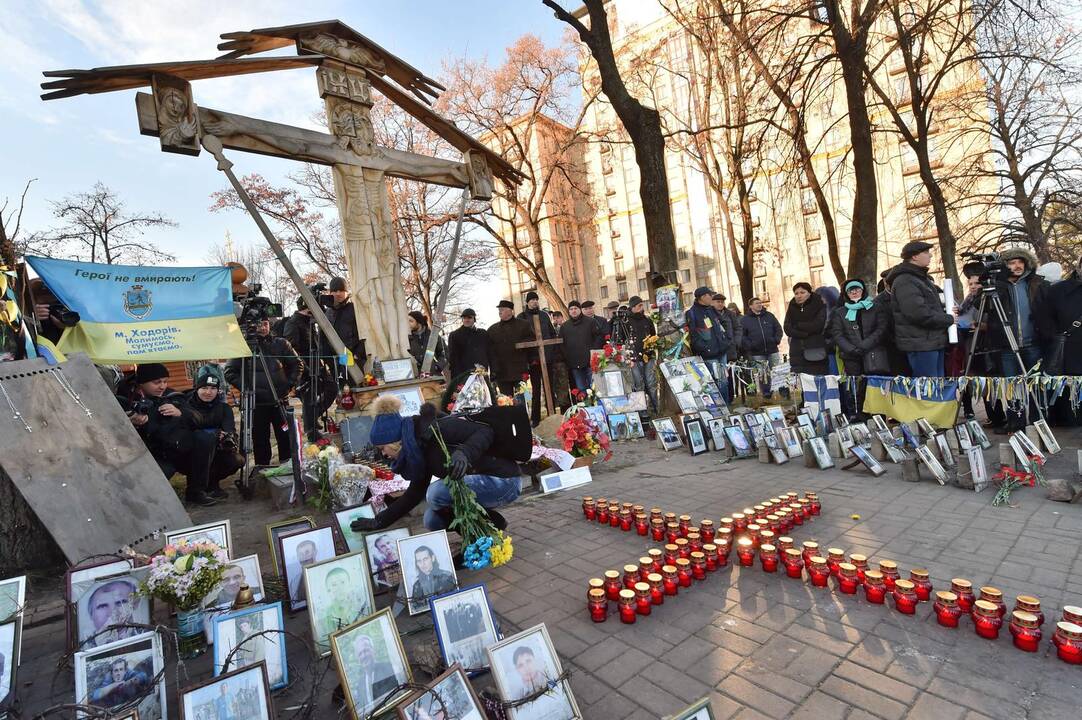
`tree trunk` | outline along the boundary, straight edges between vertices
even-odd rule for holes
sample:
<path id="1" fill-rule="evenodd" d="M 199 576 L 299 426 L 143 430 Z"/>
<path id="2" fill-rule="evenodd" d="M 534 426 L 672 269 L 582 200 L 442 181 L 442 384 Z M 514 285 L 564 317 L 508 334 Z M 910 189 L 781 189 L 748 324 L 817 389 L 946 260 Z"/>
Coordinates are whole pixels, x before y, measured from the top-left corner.
<path id="1" fill-rule="evenodd" d="M 853 46 L 849 46 L 847 54 L 843 55 L 839 46 L 839 60 L 842 68 L 849 117 L 855 180 L 854 203 L 847 276 L 861 278 L 873 284 L 877 278 L 878 220 L 877 187 L 871 125 L 866 103 L 862 64 L 858 56 L 853 58 Z"/>
<path id="2" fill-rule="evenodd" d="M 952 280 L 957 300 L 961 299 L 958 294 L 962 289 L 959 280 L 956 257 L 957 253 L 957 242 L 951 229 L 946 200 L 940 185 L 934 176 L 929 160 L 926 143 L 922 143 L 924 151 L 918 151 L 918 163 L 922 180 L 932 205 L 941 254 L 944 273 L 944 277 Z"/>
<path id="3" fill-rule="evenodd" d="M 0 217 L 0 263 L 10 268 L 14 268 L 16 263 L 16 255 L 14 245 L 7 235 L 6 229 L 3 224 L 3 219 Z"/>

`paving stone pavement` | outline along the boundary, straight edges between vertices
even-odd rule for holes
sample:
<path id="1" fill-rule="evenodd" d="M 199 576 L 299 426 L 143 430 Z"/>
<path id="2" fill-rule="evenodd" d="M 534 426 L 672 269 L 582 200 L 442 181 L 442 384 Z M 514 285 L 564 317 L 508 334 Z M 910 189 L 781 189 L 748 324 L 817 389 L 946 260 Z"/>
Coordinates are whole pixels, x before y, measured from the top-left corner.
<path id="1" fill-rule="evenodd" d="M 939 627 L 927 602 L 914 617 L 785 577 L 733 566 L 711 574 L 631 625 L 591 622 L 585 609 L 586 580 L 634 561 L 657 542 L 584 520 L 580 504 L 581 495 L 603 496 L 712 520 L 784 491 L 817 491 L 823 501 L 823 515 L 789 533 L 799 542 L 807 540 L 897 562 L 904 577 L 912 567 L 926 567 L 937 590 L 959 576 L 1001 588 L 1009 606 L 1018 593 L 1039 595 L 1046 617 L 1046 640 L 1064 604 L 1082 605 L 1082 506 L 1048 502 L 1039 488 L 1015 491 L 1016 507 L 992 508 L 990 491 L 979 494 L 930 482 L 905 483 L 897 466 L 878 479 L 863 472 L 807 469 L 795 461 L 781 467 L 746 460 L 722 464 L 715 454 L 663 453 L 655 444 L 643 440 L 617 445 L 615 460 L 595 468 L 592 485 L 546 496 L 526 496 L 505 510 L 516 551 L 513 562 L 501 568 L 459 573 L 460 585 L 484 582 L 505 636 L 544 621 L 565 666 L 572 669 L 571 685 L 586 720 L 659 718 L 709 696 L 715 718 L 897 719 L 1082 718 L 1082 667 L 1063 664 L 1047 641 L 1035 655 L 1013 649 L 1006 627 L 997 642 L 979 639 L 965 619 L 956 631 Z M 54 577 L 31 581 L 31 606 L 19 679 L 19 707 L 25 718 L 74 695 L 70 668 L 56 669 L 64 641 Z M 196 523 L 231 516 L 238 553 L 266 552 L 264 524 L 300 513 L 273 511 L 260 500 L 193 512 Z M 274 697 L 277 717 L 289 718 L 311 690 L 315 719 L 336 716 L 330 693 L 336 683 L 333 670 L 312 690 L 306 653 L 293 642 L 289 661 L 300 680 Z M 435 668 L 431 622 L 422 616 L 398 619 L 418 679 Z M 1082 434 L 1058 433 L 1065 450 L 1047 466 L 1050 478 L 1076 472 L 1074 456 Z M 210 676 L 208 656 L 186 664 L 187 679 L 170 668 L 171 717 L 176 717 L 174 688 Z M 307 615 L 287 613 L 287 628 L 308 637 Z M 492 685 L 488 675 L 473 680 L 478 690 Z M 410 523 L 419 527 L 420 512 L 415 510 Z M 169 623 L 161 609 L 155 619 Z"/>

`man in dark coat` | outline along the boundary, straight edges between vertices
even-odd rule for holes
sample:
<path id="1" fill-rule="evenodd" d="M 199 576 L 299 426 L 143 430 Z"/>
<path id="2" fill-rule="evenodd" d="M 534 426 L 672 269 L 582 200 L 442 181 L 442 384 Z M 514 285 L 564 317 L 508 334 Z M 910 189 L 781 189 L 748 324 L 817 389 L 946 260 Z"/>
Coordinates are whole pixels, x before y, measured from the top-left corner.
<path id="1" fill-rule="evenodd" d="M 707 364 L 723 396 L 728 398 L 728 380 L 726 362 L 727 353 L 731 345 L 731 337 L 726 334 L 723 321 L 713 306 L 713 292 L 710 288 L 703 286 L 696 289 L 694 294 L 695 302 L 685 314 L 689 334 L 692 353 L 701 357 Z"/>
<path id="2" fill-rule="evenodd" d="M 925 242 L 910 242 L 903 247 L 901 255 L 903 261 L 891 270 L 887 278 L 893 296 L 894 342 L 901 351 L 905 351 L 913 377 L 943 377 L 945 372 L 944 363 L 945 348 L 948 344 L 948 329 L 954 322 L 953 316 L 947 313 L 940 298 L 940 290 L 927 274 L 933 245 Z"/>
<path id="3" fill-rule="evenodd" d="M 526 350 L 515 347 L 519 343 L 534 341 L 533 329 L 526 322 L 515 317 L 513 303 L 507 300 L 503 300 L 498 303 L 499 321 L 488 328 L 492 352 L 491 377 L 502 394 L 512 396 L 518 383 L 525 377 L 529 377 L 529 364 Z M 534 390 L 535 395 L 539 388 Z"/>
<path id="4" fill-rule="evenodd" d="M 634 364 L 631 369 L 633 389 L 637 391 L 645 391 L 652 412 L 656 413 L 658 409 L 656 368 L 657 364 L 656 354 L 645 353 L 643 343 L 646 338 L 656 334 L 655 325 L 645 311 L 645 302 L 638 296 L 632 296 L 627 304 L 630 311 L 629 320 L 633 337 L 632 351 Z"/>
<path id="5" fill-rule="evenodd" d="M 733 360 L 740 353 L 744 334 L 741 316 L 726 305 L 726 296 L 721 293 L 714 293 L 713 298 L 714 308 L 722 319 L 726 332 L 732 340 L 732 344 L 729 355 L 734 355 Z"/>
<path id="6" fill-rule="evenodd" d="M 1066 334 L 1063 350 L 1063 362 L 1062 369 L 1056 371 L 1066 375 L 1082 375 L 1082 258 L 1080 258 L 1072 272 L 1062 280 L 1051 285 L 1038 312 L 1044 317 L 1044 322 L 1049 338 L 1053 340 L 1049 345 L 1050 354 L 1058 341 L 1055 336 Z M 1066 425 L 1074 425 L 1078 423 L 1078 413 L 1076 408 L 1072 407 L 1069 393 L 1065 393 L 1055 405 L 1054 420 Z"/>
<path id="7" fill-rule="evenodd" d="M 583 314 L 578 300 L 572 300 L 568 305 L 569 319 L 561 325 L 559 337 L 564 341 L 562 345 L 563 353 L 574 387 L 584 394 L 592 385 L 592 373 L 590 363 L 590 351 L 601 337 L 597 324 Z"/>
<path id="8" fill-rule="evenodd" d="M 586 300 L 581 303 L 581 309 L 584 317 L 595 324 L 598 329 L 599 333 L 598 339 L 595 340 L 592 349 L 602 349 L 604 346 L 605 338 L 609 336 L 611 331 L 610 323 L 602 317 L 595 316 L 595 303 L 591 300 Z"/>
<path id="9" fill-rule="evenodd" d="M 185 420 L 193 433 L 201 464 L 193 464 L 192 471 L 199 474 L 208 494 L 215 499 L 224 499 L 229 496 L 219 483 L 244 466 L 244 457 L 237 450 L 235 421 L 232 408 L 225 402 L 221 394 L 225 383 L 218 365 L 209 363 L 198 370 L 192 390 L 186 394 L 181 409 Z"/>
<path id="10" fill-rule="evenodd" d="M 526 309 L 518 314 L 517 318 L 529 326 L 531 333 L 531 340 L 547 340 L 556 338 L 556 331 L 548 313 L 540 309 L 538 293 L 530 290 L 526 296 Z M 530 348 L 527 352 L 530 379 L 533 390 L 531 400 L 531 421 L 535 427 L 540 421 L 543 377 L 541 370 L 539 350 Z M 545 347 L 548 377 L 552 383 L 555 373 L 554 363 L 559 357 L 559 345 Z M 535 318 L 539 321 L 541 334 L 539 339 L 535 332 Z"/>
<path id="11" fill-rule="evenodd" d="M 328 286 L 328 292 L 333 300 L 333 304 L 325 310 L 325 314 L 347 349 L 351 351 L 358 366 L 363 367 L 367 359 L 365 344 L 365 339 L 359 336 L 355 314 L 355 310 L 344 277 L 333 277 Z M 335 356 L 336 354 L 325 337 L 323 355 L 328 356 Z M 343 367 L 337 363 L 335 367 Z"/>
<path id="12" fill-rule="evenodd" d="M 476 312 L 471 308 L 467 308 L 460 314 L 461 324 L 459 328 L 451 332 L 448 337 L 448 361 L 452 387 L 461 384 L 478 365 L 488 370 L 491 364 L 491 342 L 489 336 L 483 329 L 476 327 Z"/>
<path id="13" fill-rule="evenodd" d="M 757 297 L 753 297 L 748 301 L 747 312 L 740 320 L 743 331 L 741 350 L 754 362 L 771 368 L 783 362 L 778 348 L 784 334 L 781 325 L 775 316 L 764 308 L 762 301 Z M 760 389 L 766 399 L 771 397 L 770 385 L 762 382 Z"/>
<path id="14" fill-rule="evenodd" d="M 337 384 L 334 379 L 334 364 L 330 357 L 321 357 L 317 333 L 317 325 L 303 298 L 297 298 L 297 310 L 286 321 L 282 335 L 305 364 L 306 371 L 297 384 L 296 393 L 302 404 L 303 430 L 311 441 L 319 438 L 319 421 L 334 402 L 337 395 Z"/>
<path id="15" fill-rule="evenodd" d="M 270 322 L 264 319 L 257 328 L 258 344 L 256 351 L 262 353 L 265 364 L 257 358 L 234 358 L 227 363 L 225 373 L 226 380 L 239 390 L 242 386 L 242 378 L 245 383 L 251 382 L 254 367 L 254 380 L 255 400 L 252 412 L 252 450 L 255 464 L 264 466 L 270 464 L 271 456 L 270 435 L 272 428 L 276 439 L 279 464 L 291 460 L 291 448 L 286 420 L 282 408 L 288 397 L 289 392 L 295 387 L 303 370 L 303 364 L 290 344 L 283 338 L 276 338 L 270 335 Z"/>

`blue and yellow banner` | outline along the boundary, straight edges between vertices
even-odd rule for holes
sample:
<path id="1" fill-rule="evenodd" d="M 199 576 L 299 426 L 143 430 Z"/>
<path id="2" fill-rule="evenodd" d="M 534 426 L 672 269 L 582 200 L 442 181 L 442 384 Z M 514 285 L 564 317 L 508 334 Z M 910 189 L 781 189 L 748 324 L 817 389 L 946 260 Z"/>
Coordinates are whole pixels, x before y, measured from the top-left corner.
<path id="1" fill-rule="evenodd" d="M 958 409 L 958 383 L 954 380 L 868 376 L 863 412 L 870 414 L 881 414 L 902 422 L 911 422 L 922 417 L 938 428 L 949 428 L 955 423 Z"/>
<path id="2" fill-rule="evenodd" d="M 84 352 L 97 364 L 160 362 L 245 357 L 251 354 L 236 320 L 232 302 L 230 269 L 226 267 L 153 267 L 99 264 L 29 256 L 25 259 L 61 302 L 81 316 L 81 322 L 64 332 L 56 347 L 62 353 Z"/>

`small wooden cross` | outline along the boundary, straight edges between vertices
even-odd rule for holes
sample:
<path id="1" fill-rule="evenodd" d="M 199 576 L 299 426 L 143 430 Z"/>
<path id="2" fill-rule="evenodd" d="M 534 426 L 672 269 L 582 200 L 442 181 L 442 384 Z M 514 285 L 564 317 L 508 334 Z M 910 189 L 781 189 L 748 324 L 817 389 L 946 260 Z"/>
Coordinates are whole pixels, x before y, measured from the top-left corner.
<path id="1" fill-rule="evenodd" d="M 516 343 L 515 347 L 521 349 L 530 349 L 534 348 L 538 350 L 545 395 L 546 408 L 549 415 L 554 414 L 554 407 L 545 354 L 545 347 L 564 343 L 560 337 L 546 340 L 542 339 L 540 311 L 533 316 L 533 327 L 536 340 L 532 342 L 524 342 Z M 537 392 L 536 387 L 532 391 Z"/>

